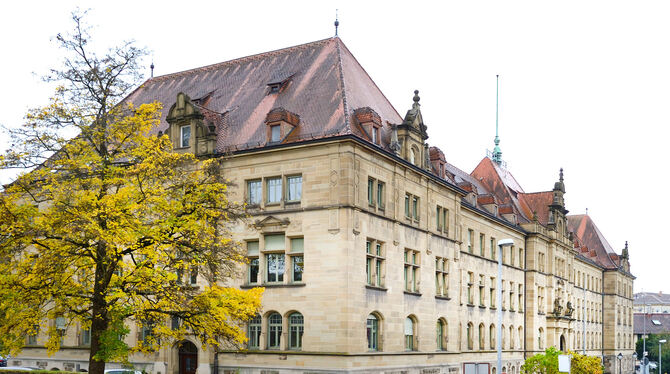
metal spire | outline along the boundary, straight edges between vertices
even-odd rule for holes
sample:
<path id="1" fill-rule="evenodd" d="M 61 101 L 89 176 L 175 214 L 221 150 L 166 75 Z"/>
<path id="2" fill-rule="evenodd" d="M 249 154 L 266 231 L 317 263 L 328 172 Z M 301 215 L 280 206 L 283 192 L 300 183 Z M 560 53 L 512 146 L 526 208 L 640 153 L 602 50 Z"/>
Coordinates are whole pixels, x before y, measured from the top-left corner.
<path id="1" fill-rule="evenodd" d="M 335 37 L 339 36 L 338 35 L 338 28 L 339 24 L 338 15 L 338 9 L 336 9 L 336 19 L 334 23 L 335 29 Z"/>
<path id="2" fill-rule="evenodd" d="M 496 75 L 496 135 L 494 141 L 495 146 L 494 148 L 492 157 L 493 161 L 500 165 L 502 164 L 502 154 L 501 150 L 499 146 L 500 140 L 498 134 L 498 98 L 499 90 L 498 85 L 499 79 L 499 75 Z"/>
<path id="3" fill-rule="evenodd" d="M 151 71 L 151 78 L 155 77 L 154 76 L 154 60 L 153 62 L 154 58 L 153 53 L 152 54 L 152 59 L 150 67 Z"/>

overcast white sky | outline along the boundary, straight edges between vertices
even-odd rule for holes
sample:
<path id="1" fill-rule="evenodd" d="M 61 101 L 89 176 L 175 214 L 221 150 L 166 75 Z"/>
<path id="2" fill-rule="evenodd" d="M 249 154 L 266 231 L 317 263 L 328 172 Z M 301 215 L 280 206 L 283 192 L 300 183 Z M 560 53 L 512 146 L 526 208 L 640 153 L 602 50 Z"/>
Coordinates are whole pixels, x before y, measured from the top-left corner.
<path id="1" fill-rule="evenodd" d="M 92 8 L 87 21 L 93 26 L 95 46 L 109 46 L 129 38 L 153 51 L 156 76 L 325 38 L 334 35 L 335 8 L 339 9 L 340 26 L 339 35 L 402 116 L 411 105 L 414 88 L 420 90 L 422 112 L 430 134 L 429 143 L 441 147 L 449 162 L 470 173 L 492 145 L 495 132 L 495 75 L 500 73 L 500 145 L 509 169 L 527 192 L 551 190 L 561 167 L 565 168 L 566 204 L 571 213 L 584 213 L 586 208 L 612 246 L 619 252 L 628 239 L 636 291 L 669 291 L 667 272 L 670 267 L 666 217 L 670 211 L 670 199 L 665 191 L 670 180 L 665 160 L 670 154 L 670 47 L 670 2 L 660 1 L 538 1 L 380 2 L 352 1 L 256 2 L 230 1 L 64 1 L 8 1 L 0 14 L 0 38 L 2 49 L 0 61 L 0 125 L 17 126 L 28 108 L 45 104 L 53 89 L 37 78 L 61 61 L 53 39 L 57 33 L 71 30 L 70 12 L 77 7 Z M 0 138 L 0 149 L 8 147 Z"/>

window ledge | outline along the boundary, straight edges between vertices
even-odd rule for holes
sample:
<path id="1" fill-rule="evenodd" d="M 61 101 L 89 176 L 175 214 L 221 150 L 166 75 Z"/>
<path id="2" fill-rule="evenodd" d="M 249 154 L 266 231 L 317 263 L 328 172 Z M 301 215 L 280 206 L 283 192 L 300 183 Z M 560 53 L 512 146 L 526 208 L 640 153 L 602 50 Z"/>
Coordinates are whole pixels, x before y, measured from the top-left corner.
<path id="1" fill-rule="evenodd" d="M 266 202 L 265 205 L 266 207 L 279 206 L 282 204 L 279 202 Z"/>
<path id="2" fill-rule="evenodd" d="M 451 298 L 447 296 L 436 295 L 435 298 L 441 300 L 451 300 Z"/>
<path id="3" fill-rule="evenodd" d="M 301 204 L 301 200 L 294 200 L 290 201 L 286 201 L 285 204 L 286 205 L 294 206 L 299 205 Z"/>
<path id="4" fill-rule="evenodd" d="M 472 303 L 467 303 L 466 305 L 469 307 L 473 307 L 476 306 Z"/>
<path id="5" fill-rule="evenodd" d="M 245 284 L 240 286 L 241 289 L 248 289 L 256 287 L 273 288 L 285 288 L 302 287 L 306 286 L 306 283 L 298 282 L 295 282 L 291 283 L 279 283 L 273 284 L 275 283 L 251 284 Z"/>
<path id="6" fill-rule="evenodd" d="M 366 284 L 365 287 L 366 288 L 368 289 L 382 291 L 386 292 L 388 289 L 384 287 L 377 286 Z"/>
<path id="7" fill-rule="evenodd" d="M 479 308 L 482 309 L 486 309 L 486 306 L 482 305 L 479 305 Z"/>
<path id="8" fill-rule="evenodd" d="M 409 295 L 416 296 L 420 297 L 422 294 L 418 292 L 416 292 L 404 290 L 403 293 Z"/>
<path id="9" fill-rule="evenodd" d="M 498 309 L 494 306 L 488 307 L 492 310 L 496 310 Z"/>

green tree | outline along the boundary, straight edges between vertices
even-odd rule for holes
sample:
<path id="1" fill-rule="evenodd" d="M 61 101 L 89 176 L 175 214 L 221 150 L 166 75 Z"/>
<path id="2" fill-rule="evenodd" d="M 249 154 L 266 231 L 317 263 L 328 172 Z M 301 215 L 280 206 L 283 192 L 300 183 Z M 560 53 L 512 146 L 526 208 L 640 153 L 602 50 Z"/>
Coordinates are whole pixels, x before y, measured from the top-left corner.
<path id="1" fill-rule="evenodd" d="M 51 354 L 59 349 L 62 327 L 79 326 L 91 332 L 89 372 L 103 374 L 105 361 L 125 360 L 131 352 L 149 352 L 193 333 L 206 345 L 215 347 L 224 342 L 240 344 L 246 340 L 241 324 L 259 311 L 262 288 L 245 291 L 223 286 L 236 272 L 244 258 L 239 245 L 230 239 L 230 227 L 241 215 L 242 209 L 226 199 L 226 186 L 218 160 L 196 160 L 193 155 L 173 152 L 168 137 L 154 135 L 160 116 L 160 105 L 155 103 L 136 106 L 122 101 L 139 79 L 139 61 L 146 53 L 128 42 L 99 56 L 89 51 L 89 35 L 80 14 L 74 13 L 74 32 L 68 35 L 58 35 L 57 42 L 69 53 L 62 68 L 52 70 L 47 79 L 61 83 L 49 105 L 29 111 L 24 126 L 10 131 L 13 147 L 0 156 L 0 168 L 28 168 L 0 193 L 0 345 L 14 354 L 21 349 L 28 335 L 32 335 L 39 329 L 48 333 L 46 346 Z M 127 324 L 132 321 L 145 332 L 143 341 L 129 345 L 121 338 L 128 334 Z M 198 278 L 198 287 L 184 281 L 186 276 Z"/>
<path id="2" fill-rule="evenodd" d="M 646 349 L 648 353 L 648 357 L 650 361 L 658 362 L 659 358 L 658 357 L 659 340 L 665 340 L 670 343 L 670 334 L 649 334 L 646 340 Z M 666 368 L 670 368 L 670 346 L 666 343 L 662 345 L 662 359 L 661 364 Z M 643 340 L 639 339 L 636 343 L 636 352 L 640 360 L 643 356 L 642 357 L 643 350 Z M 664 368 L 664 372 L 668 372 L 668 370 Z"/>
<path id="3" fill-rule="evenodd" d="M 576 352 L 570 351 L 564 353 L 558 350 L 554 346 L 546 349 L 544 354 L 537 354 L 527 359 L 520 369 L 522 374 L 558 374 L 558 355 L 567 354 L 571 356 L 571 374 L 603 374 L 603 369 L 599 357 L 582 355 Z"/>

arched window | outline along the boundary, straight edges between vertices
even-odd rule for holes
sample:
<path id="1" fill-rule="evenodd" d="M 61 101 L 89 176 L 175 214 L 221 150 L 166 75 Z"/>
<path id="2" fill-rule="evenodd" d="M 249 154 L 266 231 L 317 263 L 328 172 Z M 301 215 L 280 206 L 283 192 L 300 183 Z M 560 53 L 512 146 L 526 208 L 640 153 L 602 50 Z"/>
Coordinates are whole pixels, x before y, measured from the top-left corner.
<path id="1" fill-rule="evenodd" d="M 304 331 L 304 318 L 302 314 L 297 312 L 293 313 L 288 317 L 289 321 L 288 327 L 289 331 L 289 349 L 296 350 L 300 350 L 302 347 L 302 339 Z"/>
<path id="2" fill-rule="evenodd" d="M 473 325 L 471 322 L 467 324 L 466 334 L 467 336 L 467 348 L 468 350 L 472 350 L 474 349 L 473 338 Z"/>
<path id="3" fill-rule="evenodd" d="M 416 324 L 414 319 L 409 315 L 405 320 L 405 349 L 408 351 L 413 351 L 417 350 L 416 339 Z"/>
<path id="4" fill-rule="evenodd" d="M 544 332 L 543 328 L 539 328 L 538 333 L 538 347 L 540 350 L 544 349 L 543 347 Z"/>
<path id="5" fill-rule="evenodd" d="M 496 345 L 495 341 L 496 337 L 496 330 L 494 324 L 491 324 L 489 328 L 489 337 L 490 349 L 496 349 Z"/>
<path id="6" fill-rule="evenodd" d="M 509 329 L 509 349 L 514 349 L 514 337 L 513 339 L 514 334 L 514 330 L 513 326 L 510 326 Z"/>
<path id="7" fill-rule="evenodd" d="M 518 337 L 519 349 L 523 350 L 524 346 L 524 340 L 523 331 L 523 327 L 519 327 L 518 330 Z"/>
<path id="8" fill-rule="evenodd" d="M 248 349 L 260 349 L 260 344 L 261 328 L 262 320 L 260 315 L 257 315 L 249 321 L 248 326 Z"/>
<path id="9" fill-rule="evenodd" d="M 437 321 L 436 328 L 436 346 L 437 350 L 446 350 L 446 346 L 447 326 L 445 320 L 441 318 Z"/>
<path id="10" fill-rule="evenodd" d="M 280 314 L 275 312 L 271 314 L 268 318 L 268 333 L 267 331 L 268 340 L 267 345 L 268 349 L 280 349 L 280 342 L 282 331 L 282 318 Z"/>
<path id="11" fill-rule="evenodd" d="M 368 350 L 373 351 L 379 351 L 379 335 L 380 331 L 379 326 L 379 318 L 373 314 L 369 314 L 367 318 L 366 329 L 368 348 Z"/>
<path id="12" fill-rule="evenodd" d="M 478 331 L 478 338 L 479 350 L 484 350 L 486 349 L 485 344 L 485 327 L 483 323 L 480 323 Z"/>
<path id="13" fill-rule="evenodd" d="M 416 164 L 416 152 L 414 148 L 412 147 L 410 150 L 409 160 L 411 164 Z"/>
<path id="14" fill-rule="evenodd" d="M 502 325 L 501 328 L 501 339 L 502 337 L 501 344 L 501 348 L 503 349 L 505 348 L 506 340 L 506 330 L 504 325 Z"/>

